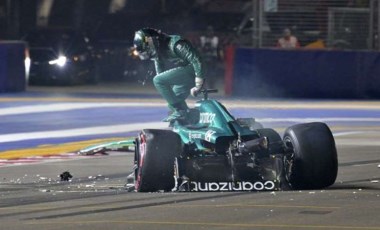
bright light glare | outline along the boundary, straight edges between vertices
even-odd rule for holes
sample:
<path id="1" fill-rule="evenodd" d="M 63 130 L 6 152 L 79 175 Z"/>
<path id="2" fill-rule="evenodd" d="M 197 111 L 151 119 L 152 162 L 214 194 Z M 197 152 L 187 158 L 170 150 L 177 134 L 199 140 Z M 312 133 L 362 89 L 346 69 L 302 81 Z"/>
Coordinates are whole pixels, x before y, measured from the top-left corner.
<path id="1" fill-rule="evenodd" d="M 25 67 L 25 71 L 26 77 L 28 80 L 30 69 L 31 63 L 31 59 L 28 57 L 26 57 L 24 61 Z"/>
<path id="2" fill-rule="evenodd" d="M 62 67 L 66 64 L 67 60 L 68 59 L 64 56 L 59 56 L 57 59 L 50 61 L 49 62 L 50 65 L 57 65 L 61 67 Z"/>

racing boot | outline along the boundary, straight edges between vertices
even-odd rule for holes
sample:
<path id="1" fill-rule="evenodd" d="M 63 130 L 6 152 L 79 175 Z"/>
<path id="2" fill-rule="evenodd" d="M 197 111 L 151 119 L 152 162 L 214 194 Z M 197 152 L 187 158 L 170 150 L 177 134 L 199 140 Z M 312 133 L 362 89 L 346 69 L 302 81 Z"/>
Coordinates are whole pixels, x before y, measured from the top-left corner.
<path id="1" fill-rule="evenodd" d="M 171 107 L 172 111 L 173 111 L 168 117 L 163 120 L 165 122 L 171 122 L 177 120 L 186 120 L 188 112 L 188 108 L 186 102 L 185 103 L 184 101 L 171 105 L 168 106 Z"/>

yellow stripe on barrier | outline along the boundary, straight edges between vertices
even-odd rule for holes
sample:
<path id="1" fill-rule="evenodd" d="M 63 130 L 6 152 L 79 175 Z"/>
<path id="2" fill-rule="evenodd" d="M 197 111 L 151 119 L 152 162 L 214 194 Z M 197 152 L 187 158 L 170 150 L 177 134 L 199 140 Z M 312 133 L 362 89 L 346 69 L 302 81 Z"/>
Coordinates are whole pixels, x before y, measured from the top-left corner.
<path id="1" fill-rule="evenodd" d="M 57 155 L 62 154 L 76 152 L 81 149 L 89 146 L 103 143 L 108 142 L 116 141 L 125 140 L 125 136 L 124 138 L 119 138 L 97 139 L 77 142 L 71 142 L 62 144 L 52 145 L 41 145 L 37 147 L 33 148 L 14 150 L 0 152 L 0 159 L 13 159 L 37 156 Z"/>

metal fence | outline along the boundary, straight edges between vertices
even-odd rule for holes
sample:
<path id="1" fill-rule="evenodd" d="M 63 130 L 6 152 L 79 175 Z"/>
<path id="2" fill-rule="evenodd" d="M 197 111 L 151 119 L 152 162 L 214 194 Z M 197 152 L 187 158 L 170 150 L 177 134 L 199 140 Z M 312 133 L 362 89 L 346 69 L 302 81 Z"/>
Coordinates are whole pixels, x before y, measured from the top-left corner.
<path id="1" fill-rule="evenodd" d="M 359 50 L 380 50 L 380 0 L 251 0 L 251 10 L 247 12 L 242 22 L 239 27 L 238 34 L 243 42 L 243 45 L 255 47 L 272 47 L 276 46 L 278 39 L 282 37 L 284 29 L 288 28 L 297 39 L 302 47 L 318 47 Z"/>

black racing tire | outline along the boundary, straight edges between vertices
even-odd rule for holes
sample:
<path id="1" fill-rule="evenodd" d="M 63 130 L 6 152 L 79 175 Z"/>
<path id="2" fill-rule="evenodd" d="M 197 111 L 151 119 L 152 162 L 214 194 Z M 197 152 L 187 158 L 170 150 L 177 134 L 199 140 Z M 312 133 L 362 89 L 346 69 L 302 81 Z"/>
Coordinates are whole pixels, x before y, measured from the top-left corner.
<path id="1" fill-rule="evenodd" d="M 284 150 L 283 141 L 281 137 L 278 132 L 270 128 L 264 128 L 260 129 L 255 130 L 259 133 L 260 137 L 264 137 L 263 136 L 267 137 L 268 143 L 268 150 L 269 154 L 280 154 L 284 153 Z"/>
<path id="2" fill-rule="evenodd" d="M 283 139 L 286 145 L 293 153 L 286 157 L 285 168 L 286 177 L 290 185 L 294 189 L 320 189 L 333 185 L 337 177 L 338 167 L 337 152 L 334 138 L 330 129 L 325 123 L 317 122 L 312 123 L 298 124 L 286 129 Z"/>
<path id="3" fill-rule="evenodd" d="M 181 139 L 178 134 L 170 130 L 148 129 L 144 129 L 136 140 L 135 157 L 135 189 L 139 192 L 155 192 L 160 190 L 169 191 L 175 186 L 174 173 L 174 165 L 175 157 L 181 153 L 182 149 Z"/>

